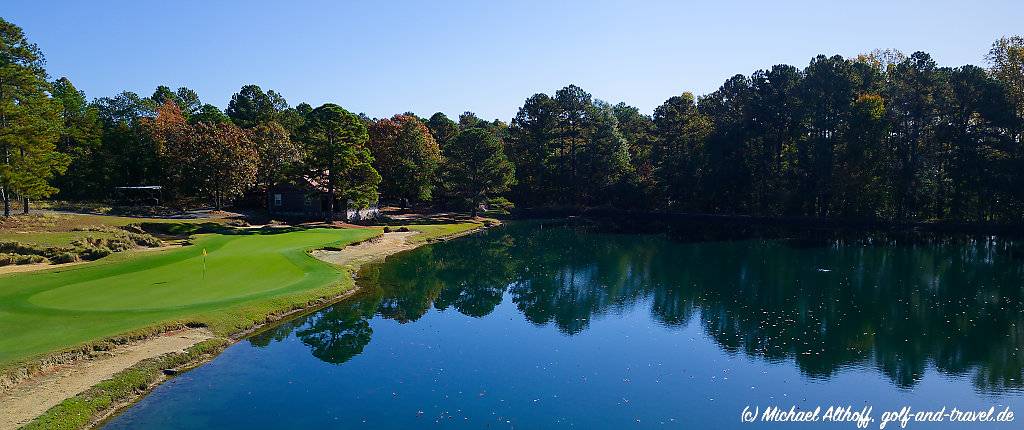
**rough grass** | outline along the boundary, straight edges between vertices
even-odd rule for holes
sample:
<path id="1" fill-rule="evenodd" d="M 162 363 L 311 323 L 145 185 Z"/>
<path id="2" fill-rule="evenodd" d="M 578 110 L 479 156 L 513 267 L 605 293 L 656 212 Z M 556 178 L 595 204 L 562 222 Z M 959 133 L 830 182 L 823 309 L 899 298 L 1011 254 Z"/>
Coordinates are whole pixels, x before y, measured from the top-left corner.
<path id="1" fill-rule="evenodd" d="M 114 235 L 110 232 L 74 231 L 61 231 L 57 232 L 49 231 L 0 231 L 0 242 L 14 242 L 50 247 L 70 246 L 73 242 L 81 240 L 91 236 L 93 237 L 112 238 Z"/>
<path id="2" fill-rule="evenodd" d="M 0 239 L 6 234 L 27 234 L 32 233 L 39 234 L 41 239 L 59 239 L 58 232 L 83 232 L 93 230 L 110 229 L 107 227 L 123 227 L 128 225 L 189 224 L 221 224 L 227 221 L 219 218 L 200 218 L 188 219 L 166 218 L 145 218 L 118 216 L 78 214 L 32 214 L 28 215 L 17 215 L 6 218 L 0 217 Z"/>
<path id="3" fill-rule="evenodd" d="M 22 429 L 39 430 L 74 430 L 86 427 L 99 415 L 120 403 L 129 401 L 163 378 L 163 370 L 189 366 L 221 351 L 229 343 L 223 339 L 211 339 L 195 345 L 183 352 L 168 354 L 141 362 L 130 368 L 116 374 L 111 378 L 100 383 L 84 392 L 65 400 L 28 424 Z"/>
<path id="4" fill-rule="evenodd" d="M 90 261 L 98 259 L 139 246 L 146 247 L 161 246 L 161 241 L 143 230 L 142 226 L 150 226 L 157 231 L 180 231 L 188 233 L 211 226 L 223 227 L 219 223 L 209 220 L 146 219 L 74 214 L 32 214 L 0 219 L 0 252 L 14 255 L 7 258 L 0 258 L 0 265 L 46 262 L 57 264 L 83 260 Z M 38 261 L 32 255 L 44 257 L 43 261 Z"/>

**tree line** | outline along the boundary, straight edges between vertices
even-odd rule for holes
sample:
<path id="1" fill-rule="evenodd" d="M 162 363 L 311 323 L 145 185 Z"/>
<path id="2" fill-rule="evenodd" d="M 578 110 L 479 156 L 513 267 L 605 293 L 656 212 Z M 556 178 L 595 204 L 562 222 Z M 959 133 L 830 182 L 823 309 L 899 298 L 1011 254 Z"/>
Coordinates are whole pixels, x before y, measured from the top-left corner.
<path id="1" fill-rule="evenodd" d="M 770 216 L 797 216 L 897 220 L 949 220 L 971 222 L 1021 222 L 1024 191 L 1022 132 L 1024 113 L 1024 38 L 1014 37 L 997 40 L 988 56 L 991 67 L 940 67 L 923 51 L 907 56 L 895 51 L 877 51 L 852 58 L 817 56 L 803 69 L 785 64 L 730 78 L 717 90 L 699 98 L 688 92 L 670 98 L 649 116 L 623 103 L 612 105 L 596 100 L 579 88 L 571 85 L 551 95 L 538 94 L 528 98 L 508 128 L 508 150 L 518 172 L 513 201 L 533 206 L 564 205 L 579 206 L 610 205 L 640 209 Z"/>
<path id="2" fill-rule="evenodd" d="M 233 95 L 225 111 L 202 100 L 192 89 L 160 86 L 146 98 L 130 91 L 90 101 L 66 78 L 49 81 L 41 51 L 14 25 L 0 18 L 0 192 L 8 215 L 13 197 L 27 201 L 54 196 L 70 200 L 108 199 L 117 186 L 162 185 L 167 198 L 182 204 L 211 204 L 218 208 L 237 201 L 266 202 L 261 196 L 277 183 L 314 183 L 342 201 L 362 206 L 381 201 L 402 206 L 429 205 L 476 210 L 482 203 L 536 208 L 608 206 L 636 210 L 893 220 L 897 221 L 1020 222 L 1024 213 L 1024 39 L 1018 36 L 996 40 L 987 56 L 988 66 L 940 67 L 928 54 L 876 51 L 853 58 L 817 56 L 803 69 L 785 64 L 729 78 L 718 90 L 698 98 L 689 92 L 670 98 L 649 116 L 633 106 L 603 102 L 575 85 L 527 98 L 510 123 L 483 120 L 469 111 L 454 120 L 439 112 L 427 118 L 408 112 L 387 118 L 371 118 L 329 103 L 315 108 L 303 102 L 292 107 L 279 92 L 248 84 Z"/>
<path id="3" fill-rule="evenodd" d="M 406 114 L 379 119 L 354 114 L 331 102 L 315 108 L 303 102 L 291 108 L 281 93 L 247 84 L 233 95 L 225 111 L 202 101 L 193 89 L 158 86 L 148 98 L 129 91 L 91 101 L 65 77 L 49 82 L 42 52 L 27 39 L 20 28 L 0 18 L 0 184 L 5 216 L 10 216 L 12 198 L 20 199 L 27 213 L 30 199 L 52 197 L 71 200 L 109 200 L 115 187 L 160 185 L 164 197 L 180 205 L 212 204 L 216 209 L 249 196 L 265 202 L 265 192 L 278 183 L 308 183 L 337 198 L 329 200 L 328 218 L 333 219 L 335 199 L 364 208 L 382 197 L 405 206 L 427 202 L 475 208 L 487 198 L 508 190 L 513 170 L 497 132 L 501 128 L 467 113 L 457 124 L 439 114 L 429 120 Z M 444 129 L 441 146 L 433 131 Z"/>

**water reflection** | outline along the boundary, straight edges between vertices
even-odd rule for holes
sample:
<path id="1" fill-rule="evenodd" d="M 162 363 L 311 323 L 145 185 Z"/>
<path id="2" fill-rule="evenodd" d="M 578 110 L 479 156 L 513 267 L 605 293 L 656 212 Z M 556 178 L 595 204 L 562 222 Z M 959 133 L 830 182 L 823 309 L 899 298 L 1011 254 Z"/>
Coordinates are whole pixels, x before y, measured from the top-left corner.
<path id="1" fill-rule="evenodd" d="M 846 366 L 873 366 L 899 387 L 913 387 L 929 365 L 946 374 L 971 375 L 976 389 L 991 392 L 1020 389 L 1024 362 L 1020 350 L 1024 336 L 1024 309 L 1021 298 L 1024 262 L 1015 243 L 988 238 L 969 240 L 890 241 L 877 239 L 799 241 L 759 240 L 704 242 L 681 242 L 654 235 L 592 234 L 581 228 L 523 224 L 509 226 L 469 238 L 422 248 L 365 268 L 359 275 L 367 291 L 363 297 L 288 323 L 250 339 L 258 347 L 295 333 L 318 359 L 340 364 L 359 354 L 372 338 L 370 319 L 376 315 L 403 323 L 416 321 L 430 309 L 451 309 L 472 317 L 488 316 L 507 295 L 526 319 L 537 325 L 552 325 L 569 337 L 588 329 L 593 319 L 647 307 L 651 317 L 669 328 L 696 323 L 725 351 L 770 361 L 793 360 L 806 377 L 827 378 Z"/>

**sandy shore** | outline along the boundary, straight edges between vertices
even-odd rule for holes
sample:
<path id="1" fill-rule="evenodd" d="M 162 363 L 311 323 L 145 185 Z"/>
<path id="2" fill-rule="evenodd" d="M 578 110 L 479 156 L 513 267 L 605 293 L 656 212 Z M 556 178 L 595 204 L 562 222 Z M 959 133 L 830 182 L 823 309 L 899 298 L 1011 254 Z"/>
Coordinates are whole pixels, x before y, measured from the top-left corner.
<path id="1" fill-rule="evenodd" d="M 0 275 L 11 273 L 20 273 L 36 271 L 57 268 L 67 267 L 87 263 L 86 261 L 77 261 L 77 262 L 57 264 L 43 263 L 38 263 L 19 265 L 14 265 L 0 266 Z"/>
<path id="2" fill-rule="evenodd" d="M 204 329 L 188 329 L 169 333 L 134 343 L 120 346 L 106 354 L 70 365 L 56 367 L 43 374 L 22 382 L 0 398 L 0 429 L 15 429 L 29 422 L 63 400 L 79 393 L 146 359 L 153 358 L 164 354 L 183 351 L 188 347 L 212 337 L 211 333 Z"/>
<path id="3" fill-rule="evenodd" d="M 337 251 L 318 250 L 311 252 L 314 257 L 326 262 L 345 267 L 355 268 L 362 264 L 396 253 L 417 247 L 419 244 L 411 242 L 410 237 L 420 233 L 413 231 L 406 232 L 389 232 L 355 245 L 351 245 Z"/>
<path id="4" fill-rule="evenodd" d="M 180 352 L 213 336 L 206 329 L 189 329 L 169 333 L 121 346 L 101 356 L 49 369 L 18 384 L 0 395 L 0 430 L 15 429 L 27 423 L 62 401 L 84 391 L 102 381 L 144 360 L 173 352 Z M 319 250 L 311 252 L 313 256 L 329 263 L 349 268 L 354 272 L 359 265 L 425 244 L 425 242 L 415 242 L 409 239 L 419 233 L 414 231 L 385 233 L 372 239 L 334 251 Z M 348 291 L 335 301 L 351 295 L 355 291 Z M 231 336 L 236 340 L 244 336 Z M 286 318 L 290 314 L 280 316 Z"/>

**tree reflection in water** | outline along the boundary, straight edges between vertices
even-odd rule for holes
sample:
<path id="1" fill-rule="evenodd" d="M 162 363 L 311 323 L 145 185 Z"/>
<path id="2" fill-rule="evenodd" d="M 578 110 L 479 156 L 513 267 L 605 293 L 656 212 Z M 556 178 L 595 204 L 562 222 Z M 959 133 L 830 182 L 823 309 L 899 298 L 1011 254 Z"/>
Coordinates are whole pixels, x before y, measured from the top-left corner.
<path id="1" fill-rule="evenodd" d="M 696 321 L 723 350 L 771 361 L 793 360 L 806 376 L 826 379 L 844 367 L 873 365 L 899 387 L 913 387 L 930 363 L 943 374 L 971 374 L 978 390 L 995 392 L 1022 387 L 1024 320 L 1021 296 L 1024 285 L 1024 254 L 1014 242 L 988 238 L 964 240 L 932 239 L 920 244 L 867 237 L 810 241 L 756 240 L 680 242 L 658 235 L 596 234 L 577 227 L 542 227 L 523 222 L 451 242 L 437 244 L 389 258 L 386 264 L 369 265 L 360 272 L 360 282 L 369 291 L 359 298 L 287 323 L 252 338 L 253 345 L 265 345 L 293 333 L 323 362 L 342 363 L 361 352 L 373 333 L 369 320 L 376 315 L 403 323 L 416 321 L 431 309 L 452 309 L 472 317 L 485 317 L 507 297 L 531 324 L 552 325 L 568 336 L 587 330 L 592 319 L 649 306 L 651 317 L 666 327 L 681 327 Z"/>

